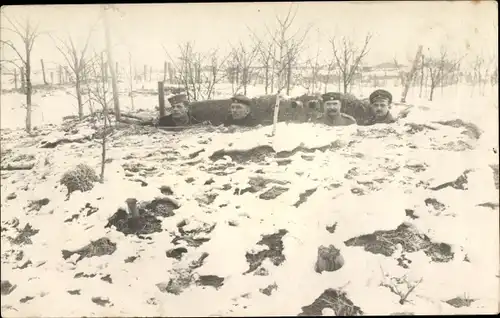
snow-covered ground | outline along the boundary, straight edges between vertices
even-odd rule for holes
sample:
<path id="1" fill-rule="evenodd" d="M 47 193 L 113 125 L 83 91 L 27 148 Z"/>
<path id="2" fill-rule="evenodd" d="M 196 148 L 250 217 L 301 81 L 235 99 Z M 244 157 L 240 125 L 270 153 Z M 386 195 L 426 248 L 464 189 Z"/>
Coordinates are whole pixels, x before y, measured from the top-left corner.
<path id="1" fill-rule="evenodd" d="M 28 137 L 21 129 L 25 122 L 21 95 L 1 95 L 2 155 L 1 187 L 2 317 L 51 316 L 158 316 L 331 315 L 412 313 L 417 314 L 474 314 L 499 312 L 499 276 L 498 103 L 496 95 L 472 98 L 466 87 L 454 92 L 453 88 L 437 93 L 433 102 L 416 98 L 418 92 L 411 91 L 407 101 L 414 106 L 407 117 L 392 125 L 333 127 L 309 124 L 278 123 L 276 137 L 270 137 L 271 127 L 231 130 L 215 127 L 200 127 L 181 132 L 162 132 L 149 128 L 119 128 L 109 138 L 104 183 L 95 183 L 91 191 L 74 191 L 68 198 L 66 188 L 58 182 L 64 173 L 82 162 L 100 172 L 101 142 L 94 133 L 101 128 L 88 122 L 51 126 L 45 124 L 61 124 L 63 116 L 75 115 L 75 98 L 59 90 L 48 96 L 35 95 L 34 125 L 40 126 L 36 134 Z M 141 203 L 161 198 L 179 203 L 167 215 L 157 217 L 162 231 L 138 236 L 122 234 L 115 226 L 104 227 L 119 208 L 126 209 L 126 198 L 135 198 Z M 343 259 L 340 269 L 317 273 L 318 247 L 333 245 Z M 110 253 L 91 251 L 102 256 L 84 257 L 62 251 L 76 251 L 104 237 L 116 245 Z M 137 96 L 135 108 L 154 109 L 157 96 Z M 4 170 L 21 163 L 34 165 L 30 170 Z M 68 141 L 53 148 L 42 147 L 61 138 Z M 461 123 L 458 119 L 477 125 L 481 133 Z M 248 91 L 250 96 L 263 93 L 257 89 Z M 391 88 L 397 101 L 400 89 Z M 373 88 L 363 88 L 364 96 Z"/>

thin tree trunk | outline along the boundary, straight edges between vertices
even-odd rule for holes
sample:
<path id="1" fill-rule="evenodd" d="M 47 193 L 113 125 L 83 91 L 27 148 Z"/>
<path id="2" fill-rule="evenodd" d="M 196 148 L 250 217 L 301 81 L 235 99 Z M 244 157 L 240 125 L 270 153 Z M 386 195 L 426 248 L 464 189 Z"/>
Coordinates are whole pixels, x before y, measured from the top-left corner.
<path id="1" fill-rule="evenodd" d="M 63 76 L 62 67 L 60 64 L 58 70 L 59 84 L 61 84 L 59 85 L 64 84 L 63 81 Z"/>
<path id="2" fill-rule="evenodd" d="M 165 60 L 164 65 L 164 73 L 163 80 L 165 83 L 167 76 L 167 63 Z"/>
<path id="3" fill-rule="evenodd" d="M 18 78 L 17 72 L 17 68 L 14 68 L 14 81 L 16 91 L 18 88 L 18 83 L 17 76 Z"/>
<path id="4" fill-rule="evenodd" d="M 292 64 L 289 58 L 287 68 L 287 95 L 290 95 L 291 86 L 292 74 Z"/>
<path id="5" fill-rule="evenodd" d="M 46 77 L 44 63 L 43 59 L 41 59 L 41 62 L 42 72 L 44 85 L 48 85 L 47 80 L 46 82 Z"/>
<path id="6" fill-rule="evenodd" d="M 107 54 L 108 64 L 110 69 L 112 82 L 113 96 L 114 106 L 114 110 L 117 121 L 120 121 L 121 117 L 118 92 L 116 76 L 114 68 L 113 58 L 112 51 L 110 35 L 110 31 L 109 22 L 107 16 L 107 12 L 108 11 L 104 10 L 105 32 L 105 37 L 107 50 Z"/>
<path id="7" fill-rule="evenodd" d="M 129 83 L 130 92 L 131 106 L 132 111 L 133 111 L 135 107 L 134 103 L 133 90 L 132 65 L 131 55 L 129 52 L 129 72 L 130 76 Z"/>
<path id="8" fill-rule="evenodd" d="M 430 101 L 434 100 L 433 99 L 433 97 L 435 86 L 435 84 L 431 83 L 430 91 L 429 100 Z"/>
<path id="9" fill-rule="evenodd" d="M 21 67 L 21 90 L 23 94 L 26 93 L 26 87 L 25 72 L 25 68 L 23 67 Z"/>
<path id="10" fill-rule="evenodd" d="M 406 102 L 406 98 L 411 84 L 412 84 L 414 76 L 417 70 L 417 66 L 421 56 L 423 47 L 422 45 L 419 45 L 415 58 L 412 65 L 411 69 L 406 78 L 404 87 L 400 102 L 404 103 Z"/>
<path id="11" fill-rule="evenodd" d="M 28 133 L 30 133 L 32 128 L 32 123 L 31 119 L 32 115 L 32 100 L 31 70 L 31 54 L 28 41 L 25 43 L 26 55 L 26 111 L 27 109 L 26 116 L 26 129 Z"/>
<path id="12" fill-rule="evenodd" d="M 80 76 L 79 72 L 76 72 L 75 77 L 76 84 L 75 87 L 77 100 L 78 108 L 78 112 L 79 120 L 83 120 L 83 115 L 84 117 L 83 110 L 83 106 L 81 94 L 81 87 Z"/>
<path id="13" fill-rule="evenodd" d="M 424 64 L 424 55 L 421 55 L 421 63 L 422 63 L 420 72 L 421 72 L 420 84 L 419 97 L 420 99 L 422 96 L 422 92 L 424 80 L 424 69 L 425 71 Z"/>
<path id="14" fill-rule="evenodd" d="M 165 104 L 164 87 L 164 83 L 163 81 L 159 81 L 158 83 L 158 87 L 159 105 L 159 115 L 160 117 L 164 117 L 166 114 Z"/>

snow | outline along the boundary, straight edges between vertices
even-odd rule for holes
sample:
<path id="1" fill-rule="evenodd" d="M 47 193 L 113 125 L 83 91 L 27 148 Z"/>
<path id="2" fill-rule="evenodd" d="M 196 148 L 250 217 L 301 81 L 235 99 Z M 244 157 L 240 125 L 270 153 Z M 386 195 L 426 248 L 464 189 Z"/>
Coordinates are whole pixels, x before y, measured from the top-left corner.
<path id="1" fill-rule="evenodd" d="M 20 95 L 2 94 L 2 150 L 11 149 L 4 162 L 11 162 L 16 155 L 34 155 L 34 169 L 27 171 L 2 171 L 1 188 L 2 218 L 2 279 L 18 286 L 9 294 L 2 296 L 2 317 L 41 316 L 89 317 L 106 316 L 188 316 L 296 315 L 329 288 L 344 291 L 349 299 L 366 314 L 373 315 L 407 312 L 418 314 L 472 314 L 497 312 L 499 301 L 499 209 L 478 206 L 487 202 L 499 204 L 491 164 L 498 164 L 498 156 L 491 149 L 498 149 L 497 102 L 494 95 L 472 99 L 463 94 L 448 101 L 436 92 L 436 100 L 430 103 L 414 97 L 408 99 L 414 106 L 407 117 L 392 125 L 333 127 L 303 123 L 278 123 L 276 136 L 271 137 L 272 126 L 238 130 L 233 133 L 204 128 L 172 133 L 127 134 L 123 130 L 110 138 L 104 184 L 96 183 L 91 191 L 73 193 L 67 199 L 65 186 L 58 184 L 62 174 L 77 163 L 87 163 L 99 173 L 101 150 L 98 140 L 64 144 L 54 149 L 39 148 L 41 141 L 53 141 L 63 137 L 72 140 L 93 134 L 93 127 L 78 126 L 78 134 L 66 135 L 57 127 L 47 127 L 47 123 L 60 124 L 63 116 L 75 114 L 73 97 L 56 90 L 47 96 L 36 95 L 35 122 L 40 134 L 29 137 L 18 129 L 25 123 Z M 170 196 L 181 204 L 173 216 L 162 219 L 163 232 L 148 235 L 151 240 L 123 234 L 105 225 L 118 208 L 126 208 L 125 199 L 132 197 L 144 202 L 163 196 L 158 188 L 169 185 L 174 193 Z M 449 244 L 455 256 L 448 262 L 435 262 L 422 251 L 404 253 L 401 246 L 391 257 L 370 253 L 361 246 L 346 246 L 346 241 L 357 236 L 395 229 L 402 223 L 410 224 L 433 242 Z M 267 245 L 257 244 L 263 236 L 277 233 L 282 228 L 288 232 L 282 237 L 284 262 L 277 266 L 267 259 L 260 265 L 270 273 L 266 276 L 243 274 L 250 268 L 245 255 L 268 249 Z M 286 158 L 289 164 L 277 164 L 284 159 L 268 157 L 258 162 L 241 163 L 227 156 L 216 161 L 209 159 L 216 151 L 246 150 L 264 145 L 270 146 L 277 153 L 302 147 L 312 149 L 332 145 L 327 151 L 298 152 Z M 204 253 L 208 254 L 202 265 L 192 270 L 193 276 L 214 275 L 225 279 L 221 288 L 192 284 L 177 295 L 160 291 L 156 285 L 177 277 L 174 271 L 186 271 Z M 118 245 L 114 254 L 77 260 L 77 255 L 63 260 L 61 250 L 74 251 L 103 236 Z M 318 247 L 331 245 L 339 249 L 345 263 L 338 271 L 317 273 L 314 269 Z M 195 236 L 211 239 L 198 247 L 171 243 L 178 224 L 185 219 L 184 231 L 207 229 L 215 223 L 215 228 L 209 233 L 200 232 Z M 381 284 L 402 276 L 409 283 L 421 281 L 402 306 L 399 297 Z M 19 221 L 18 230 L 28 223 L 40 232 L 31 237 L 32 244 L 17 245 L 7 238 L 18 235 L 10 223 L 16 217 Z M 435 122 L 458 119 L 475 123 L 483 132 L 478 140 L 463 134 L 463 130 Z M 247 192 L 236 196 L 235 189 L 247 189 L 249 180 L 257 177 L 274 180 L 255 193 Z M 437 191 L 431 188 L 456 179 L 468 169 L 466 190 L 449 187 Z M 289 189 L 274 199 L 265 200 L 258 197 L 274 185 Z M 455 308 L 444 301 L 465 295 L 475 301 L 467 307 Z M 165 256 L 165 251 L 183 246 L 188 250 L 179 261 Z M 148 97 L 136 102 L 136 108 L 153 109 L 156 97 Z M 411 134 L 405 124 L 425 124 L 434 128 Z M 29 202 L 47 198 L 50 202 L 37 211 L 28 209 Z M 124 164 L 142 164 L 140 171 L 129 177 Z M 94 296 L 109 299 L 112 305 L 101 306 L 91 301 Z M 300 206 L 294 206 L 303 192 L 316 189 Z M 399 267 L 397 259 L 403 255 L 412 261 L 408 268 Z M 424 202 L 430 197 L 445 206 L 441 211 Z M 91 215 L 79 211 L 88 203 L 99 210 Z M 272 284 L 278 287 L 268 296 L 258 291 Z M 218 194 L 211 204 L 200 200 L 211 194 Z M 328 308 L 322 310 L 323 315 L 334 316 L 335 312 Z M 262 88 L 251 88 L 249 95 L 262 93 Z M 413 209 L 416 219 L 406 216 L 406 209 Z M 23 250 L 23 260 L 16 260 L 14 254 Z M 209 169 L 220 168 L 226 175 L 218 175 Z M 425 171 L 415 171 L 409 167 L 424 166 Z M 336 223 L 334 234 L 325 230 Z M 204 149 L 195 159 L 188 155 Z M 75 213 L 81 216 L 77 219 L 66 223 Z M 134 262 L 123 262 L 131 256 L 137 256 Z M 75 278 L 77 273 L 96 276 Z M 109 273 L 112 283 L 101 280 Z M 403 282 L 398 288 L 404 291 L 409 288 Z M 363 190 L 363 195 L 352 192 L 354 188 Z M 145 187 L 133 179 L 146 180 Z M 27 296 L 35 298 L 25 302 L 19 301 Z M 67 293 L 79 289 L 79 296 Z M 27 260 L 33 263 L 20 270 Z M 468 145 L 467 149 L 460 148 L 460 142 Z M 13 192 L 17 198 L 7 198 Z"/>

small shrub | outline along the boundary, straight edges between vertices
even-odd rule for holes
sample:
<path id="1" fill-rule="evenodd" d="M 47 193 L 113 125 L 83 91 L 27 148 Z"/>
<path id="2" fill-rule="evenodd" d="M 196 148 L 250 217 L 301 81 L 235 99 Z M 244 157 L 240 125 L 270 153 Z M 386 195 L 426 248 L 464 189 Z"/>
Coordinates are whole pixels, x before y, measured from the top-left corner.
<path id="1" fill-rule="evenodd" d="M 64 173 L 60 181 L 61 184 L 66 186 L 68 191 L 68 195 L 75 191 L 79 190 L 83 192 L 91 190 L 94 186 L 94 182 L 97 182 L 99 179 L 94 169 L 89 166 L 85 164 L 79 164 L 73 169 Z"/>

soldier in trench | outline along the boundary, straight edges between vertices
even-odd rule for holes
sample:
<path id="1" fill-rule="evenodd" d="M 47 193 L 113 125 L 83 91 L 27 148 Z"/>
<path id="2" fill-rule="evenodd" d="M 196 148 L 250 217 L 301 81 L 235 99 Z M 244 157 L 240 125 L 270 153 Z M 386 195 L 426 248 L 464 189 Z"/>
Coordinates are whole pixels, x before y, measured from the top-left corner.
<path id="1" fill-rule="evenodd" d="M 396 118 L 392 116 L 391 112 L 390 112 L 392 100 L 392 94 L 387 91 L 382 89 L 378 89 L 371 93 L 369 97 L 370 105 L 369 109 L 370 117 L 362 125 L 386 124 L 390 124 L 396 122 Z"/>
<path id="2" fill-rule="evenodd" d="M 315 121 L 331 126 L 346 126 L 356 124 L 355 118 L 351 116 L 341 112 L 342 104 L 342 95 L 339 93 L 330 92 L 322 95 L 321 97 L 321 101 L 324 110 L 322 115 Z"/>
<path id="3" fill-rule="evenodd" d="M 230 100 L 232 101 L 229 112 L 224 121 L 224 126 L 239 126 L 254 127 L 259 124 L 253 115 L 251 107 L 252 105 L 252 100 L 247 97 L 243 95 L 236 95 Z"/>
<path id="4" fill-rule="evenodd" d="M 167 100 L 171 105 L 171 113 L 165 116 L 159 118 L 158 123 L 158 127 L 169 127 L 184 126 L 188 126 L 201 123 L 193 117 L 190 113 L 186 94 L 177 94 Z"/>

